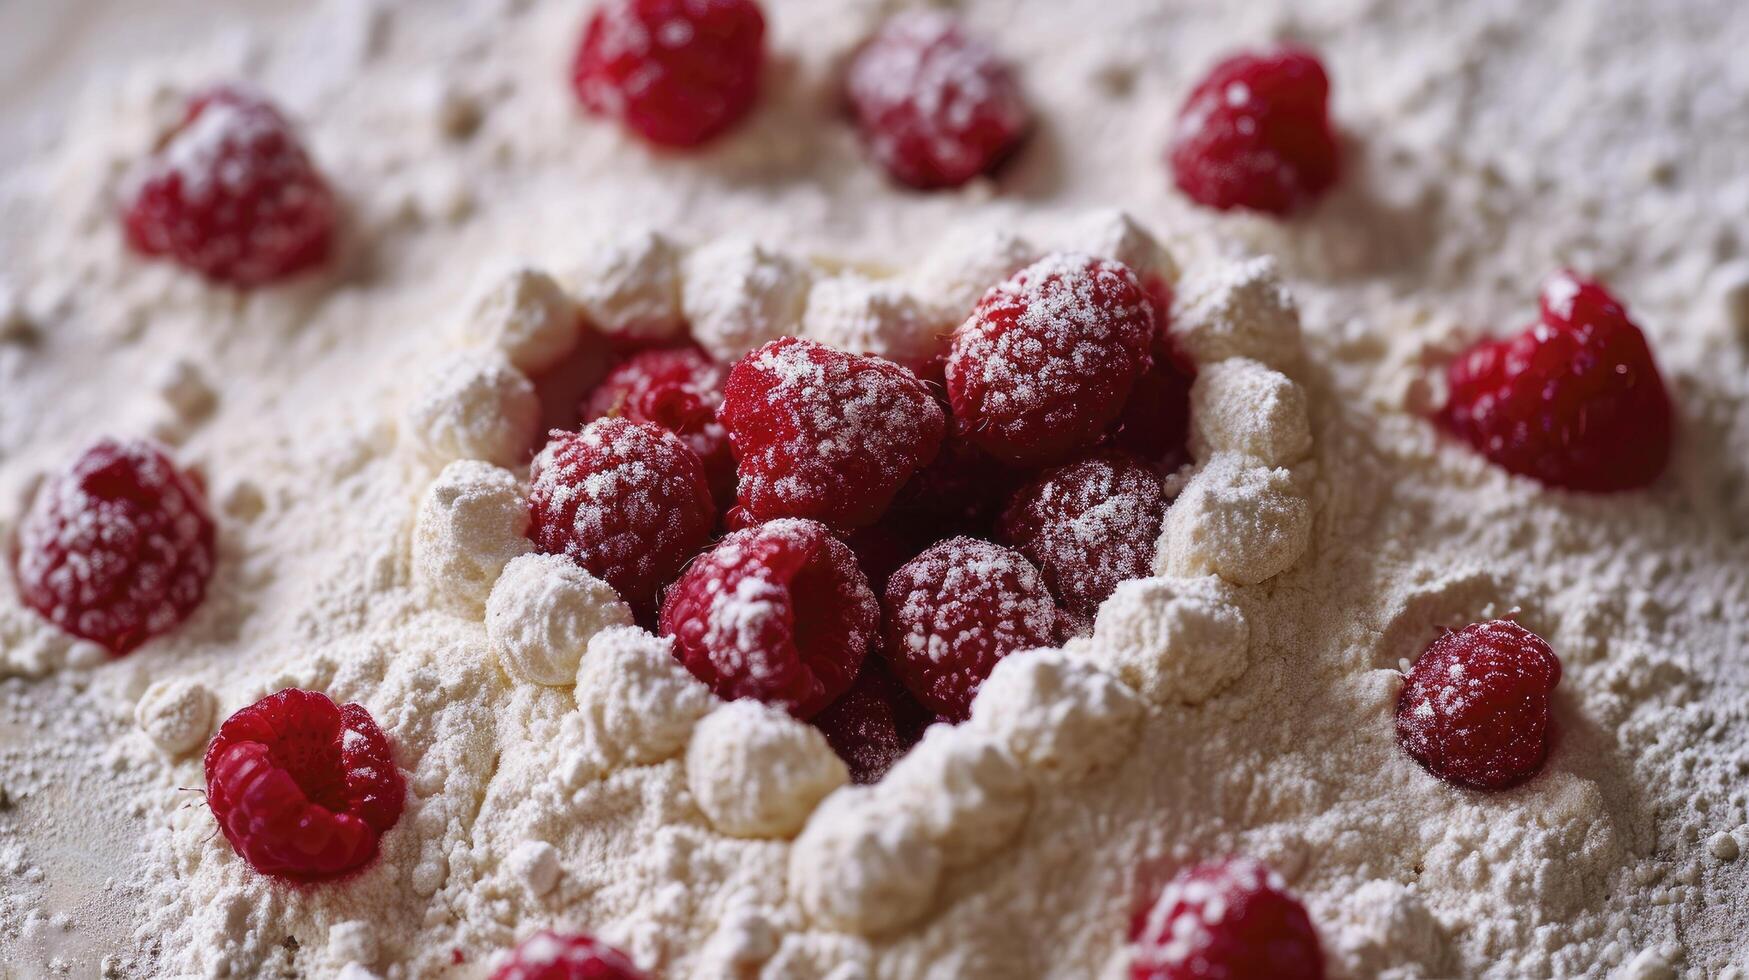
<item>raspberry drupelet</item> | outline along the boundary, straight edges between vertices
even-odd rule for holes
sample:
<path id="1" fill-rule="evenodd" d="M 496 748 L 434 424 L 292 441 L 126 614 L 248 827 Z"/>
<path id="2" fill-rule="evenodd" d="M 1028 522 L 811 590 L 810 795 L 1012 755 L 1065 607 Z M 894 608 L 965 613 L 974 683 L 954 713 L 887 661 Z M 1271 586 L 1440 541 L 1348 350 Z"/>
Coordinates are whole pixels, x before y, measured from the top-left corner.
<path id="1" fill-rule="evenodd" d="M 870 656 L 865 661 L 852 687 L 811 720 L 846 765 L 855 784 L 878 782 L 897 760 L 908 752 L 920 739 L 933 717 L 893 675 L 881 656 Z"/>
<path id="2" fill-rule="evenodd" d="M 734 501 L 735 463 L 726 432 L 716 418 L 728 369 L 695 346 L 638 351 L 614 367 L 588 396 L 581 407 L 584 423 L 611 416 L 656 425 L 678 435 L 700 459 L 717 503 L 726 505 Z"/>
<path id="3" fill-rule="evenodd" d="M 543 929 L 523 940 L 491 975 L 491 980 L 645 980 L 645 976 L 624 953 L 587 935 L 563 934 Z"/>
<path id="4" fill-rule="evenodd" d="M 1284 880 L 1256 860 L 1235 858 L 1198 865 L 1177 875 L 1132 926 L 1131 980 L 1320 980 L 1326 974 L 1320 940 L 1302 903 L 1287 891 Z"/>

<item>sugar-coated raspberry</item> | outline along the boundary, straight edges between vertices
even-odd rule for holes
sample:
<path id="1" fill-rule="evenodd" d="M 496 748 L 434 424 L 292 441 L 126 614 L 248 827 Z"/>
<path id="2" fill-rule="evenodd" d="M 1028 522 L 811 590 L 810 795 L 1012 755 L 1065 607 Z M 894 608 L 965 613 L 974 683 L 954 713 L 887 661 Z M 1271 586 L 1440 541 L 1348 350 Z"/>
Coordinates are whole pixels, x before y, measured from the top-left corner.
<path id="1" fill-rule="evenodd" d="M 566 555 L 613 587 L 636 611 L 653 612 L 659 591 L 710 539 L 717 516 L 701 462 L 679 437 L 655 425 L 621 418 L 600 418 L 575 433 L 555 432 L 532 466 L 529 539 L 544 553 Z"/>
<path id="2" fill-rule="evenodd" d="M 16 577 L 22 601 L 65 632 L 101 645 L 117 656 L 180 624 L 202 602 L 215 562 L 215 528 L 198 480 L 178 468 L 159 447 L 147 442 L 103 439 L 84 452 L 68 470 L 49 478 L 39 490 L 17 531 Z"/>
<path id="3" fill-rule="evenodd" d="M 491 975 L 491 980 L 644 980 L 645 975 L 620 951 L 589 936 L 543 930 L 522 941 L 511 954 Z"/>
<path id="4" fill-rule="evenodd" d="M 733 502 L 736 466 L 726 432 L 716 418 L 728 369 L 696 347 L 641 350 L 614 367 L 584 401 L 581 418 L 586 422 L 609 416 L 654 424 L 678 435 L 701 460 L 714 497 L 720 502 Z"/>
<path id="5" fill-rule="evenodd" d="M 192 98 L 181 124 L 139 171 L 123 216 L 129 246 L 143 255 L 168 257 L 211 280 L 245 286 L 267 283 L 321 263 L 331 252 L 337 213 L 335 197 L 284 116 L 262 96 L 240 88 L 219 87 Z"/>
<path id="6" fill-rule="evenodd" d="M 1194 377 L 1169 358 L 1157 353 L 1154 365 L 1137 382 L 1112 431 L 1112 444 L 1166 471 L 1173 470 L 1189 460 L 1188 445 L 1191 418 L 1190 395 Z"/>
<path id="7" fill-rule="evenodd" d="M 924 706 L 950 721 L 965 721 L 977 690 L 1001 658 L 1013 652 L 1051 645 L 1057 629 L 1058 610 L 1042 575 L 1024 555 L 1010 549 L 968 537 L 957 537 L 935 544 L 892 574 L 883 595 L 888 630 L 885 654 L 895 674 Z"/>
<path id="8" fill-rule="evenodd" d="M 225 721 L 209 745 L 204 760 L 208 805 L 235 851 L 259 873 L 302 882 L 332 879 L 363 867 L 377 854 L 379 838 L 397 823 L 405 800 L 405 780 L 395 765 L 388 739 L 363 706 L 354 703 L 338 706 L 323 693 L 287 688 L 238 711 Z"/>
<path id="9" fill-rule="evenodd" d="M 925 385 L 904 367 L 878 357 L 848 354 L 810 340 L 783 338 L 766 344 L 742 358 L 730 371 L 720 415 L 738 460 L 738 502 L 756 520 L 803 516 L 842 530 L 869 525 L 883 514 L 901 486 L 935 457 L 946 431 L 946 416 Z"/>
<path id="10" fill-rule="evenodd" d="M 1133 923 L 1130 977 L 1134 980 L 1318 980 L 1326 974 L 1320 940 L 1302 903 L 1288 891 L 1281 877 L 1253 859 L 1235 858 L 1203 864 L 1185 871 L 1166 884 L 1155 902 Z"/>
<path id="11" fill-rule="evenodd" d="M 1336 182 L 1340 167 L 1338 142 L 1328 114 L 1330 81 L 1318 57 L 1304 49 L 1284 48 L 1264 53 L 1243 53 L 1219 62 L 1193 90 L 1180 111 L 1168 155 L 1176 186 L 1196 203 L 1219 210 L 1241 208 L 1283 216 L 1314 201 Z"/>
<path id="12" fill-rule="evenodd" d="M 1119 262 L 1058 253 L 1028 267 L 986 294 L 968 321 L 956 331 L 946 368 L 947 388 L 958 430 L 969 441 L 1003 461 L 1035 465 L 1057 462 L 1098 440 L 1121 412 L 1136 381 L 1150 368 L 1157 329 L 1153 304 L 1130 270 Z"/>
<path id="13" fill-rule="evenodd" d="M 665 597 L 660 622 L 660 633 L 673 638 L 676 658 L 725 700 L 748 697 L 783 706 L 802 719 L 811 717 L 849 689 L 867 653 L 878 641 L 879 605 L 850 549 L 816 521 L 783 518 L 731 533 L 711 551 L 690 564 Z"/>
<path id="14" fill-rule="evenodd" d="M 1460 356 L 1448 369 L 1450 396 L 1439 416 L 1440 423 L 1511 473 L 1530 476 L 1550 486 L 1589 492 L 1611 492 L 1643 488 L 1658 479 L 1670 456 L 1674 423 L 1670 400 L 1646 339 L 1618 301 L 1599 284 L 1562 271 L 1543 286 L 1540 321 L 1515 337 L 1482 342 Z"/>
<path id="15" fill-rule="evenodd" d="M 895 15 L 858 51 L 847 73 L 847 94 L 866 146 L 895 180 L 924 189 L 958 186 L 998 165 L 1018 144 L 1030 123 L 1027 107 L 1009 66 L 987 45 L 967 35 L 955 20 L 936 11 L 914 10 Z"/>
<path id="16" fill-rule="evenodd" d="M 620 120 L 627 128 L 655 145 L 691 148 L 730 129 L 748 113 L 758 96 L 764 59 L 764 19 L 760 6 L 752 0 L 606 0 L 589 20 L 572 66 L 572 87 L 581 104 L 591 113 Z"/>
<path id="17" fill-rule="evenodd" d="M 1499 620 L 1471 625 L 1442 635 L 1428 647 L 1406 676 L 1396 711 L 1396 734 L 1403 749 L 1435 775 L 1458 786 L 1488 790 L 1504 789 L 1525 781 L 1540 771 L 1548 754 L 1552 727 L 1551 698 L 1562 672 L 1560 663 L 1546 641 L 1514 623 Z"/>
<path id="18" fill-rule="evenodd" d="M 866 661 L 850 689 L 811 720 L 846 764 L 855 783 L 865 784 L 879 781 L 893 764 L 916 744 L 933 718 L 892 674 L 881 657 L 871 656 Z"/>

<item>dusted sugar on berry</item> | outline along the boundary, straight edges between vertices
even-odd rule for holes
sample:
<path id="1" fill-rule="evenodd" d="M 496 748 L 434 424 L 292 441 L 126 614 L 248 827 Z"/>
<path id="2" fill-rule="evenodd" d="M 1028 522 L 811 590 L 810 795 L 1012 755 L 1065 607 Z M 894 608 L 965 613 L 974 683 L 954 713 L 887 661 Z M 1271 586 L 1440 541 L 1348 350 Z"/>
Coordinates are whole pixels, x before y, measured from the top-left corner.
<path id="1" fill-rule="evenodd" d="M 679 437 L 657 426 L 621 418 L 602 418 L 589 423 L 578 433 L 555 432 L 532 466 L 529 537 L 541 552 L 566 555 L 612 587 L 639 612 L 653 612 L 659 591 L 710 539 L 717 515 L 701 463 Z"/>
<path id="2" fill-rule="evenodd" d="M 1219 210 L 1244 209 L 1284 216 L 1313 202 L 1336 182 L 1339 172 L 1339 148 L 1328 110 L 1330 81 L 1318 57 L 1307 50 L 1285 48 L 1265 53 L 1243 53 L 1222 61 L 1196 86 L 1180 111 L 1167 157 L 1178 189 L 1199 204 Z"/>
<path id="3" fill-rule="evenodd" d="M 1646 338 L 1616 298 L 1595 282 L 1562 271 L 1544 284 L 1539 322 L 1513 338 L 1484 341 L 1460 356 L 1448 369 L 1449 397 L 1437 420 L 1508 472 L 1531 477 L 1549 486 L 1587 492 L 1613 492 L 1645 488 L 1662 474 L 1670 456 L 1674 426 L 1672 406 Z"/>
<path id="4" fill-rule="evenodd" d="M 143 256 L 166 256 L 214 281 L 243 286 L 260 285 L 323 263 L 331 251 L 337 212 L 335 197 L 285 117 L 261 95 L 238 88 L 218 87 L 192 99 L 181 124 L 135 174 L 123 216 L 128 244 Z"/>
<path id="5" fill-rule="evenodd" d="M 661 612 L 660 633 L 673 638 L 675 657 L 726 701 L 747 697 L 784 707 L 800 718 L 810 718 L 849 689 L 865 657 L 878 640 L 880 607 L 850 549 L 814 520 L 781 519 L 734 532 L 689 566 L 668 592 Z"/>
<path id="6" fill-rule="evenodd" d="M 339 707 L 323 693 L 287 688 L 235 713 L 220 727 L 205 754 L 207 803 L 231 847 L 259 873 L 299 882 L 327 881 L 364 867 L 377 854 L 379 838 L 398 822 L 405 800 L 405 782 L 394 762 L 389 740 L 362 705 L 350 703 Z"/>
<path id="7" fill-rule="evenodd" d="M 865 526 L 879 519 L 903 484 L 934 458 L 946 433 L 946 416 L 925 385 L 904 367 L 877 357 L 847 354 L 814 341 L 781 337 L 748 354 L 731 369 L 720 414 L 738 461 L 740 506 L 755 520 L 802 516 L 842 530 Z"/>
<path id="8" fill-rule="evenodd" d="M 1001 658 L 1016 651 L 1052 645 L 1058 621 L 1058 610 L 1042 575 L 1023 555 L 1010 549 L 968 537 L 957 537 L 935 544 L 891 575 L 883 597 L 888 641 L 885 653 L 896 675 L 922 704 L 949 721 L 965 721 L 976 691 Z"/>
<path id="9" fill-rule="evenodd" d="M 919 741 L 933 717 L 892 674 L 882 657 L 868 657 L 851 688 L 811 720 L 846 765 L 855 784 L 875 783 Z"/>
<path id="10" fill-rule="evenodd" d="M 544 930 L 524 939 L 491 975 L 491 980 L 645 980 L 645 976 L 624 953 L 587 935 L 565 934 Z"/>
<path id="11" fill-rule="evenodd" d="M 1302 903 L 1288 891 L 1282 877 L 1251 858 L 1234 858 L 1189 868 L 1171 880 L 1132 927 L 1131 980 L 1199 980 L 1203 978 L 1229 978 L 1233 980 L 1320 980 L 1325 974 L 1323 951 L 1318 935 Z"/>
<path id="12" fill-rule="evenodd" d="M 730 129 L 750 111 L 758 95 L 764 59 L 764 17 L 754 0 L 608 0 L 590 17 L 573 62 L 571 80 L 576 97 L 588 112 L 615 119 L 652 144 L 680 148 L 696 146 Z"/>
<path id="13" fill-rule="evenodd" d="M 150 442 L 103 439 L 84 452 L 68 470 L 50 477 L 40 488 L 17 530 L 15 575 L 23 602 L 67 633 L 96 643 L 118 656 L 177 626 L 202 603 L 215 563 L 215 529 L 201 485 Z"/>
<path id="14" fill-rule="evenodd" d="M 715 417 L 721 403 L 727 369 L 696 347 L 643 350 L 614 367 L 585 400 L 581 412 L 585 423 L 606 416 L 653 424 L 676 434 L 699 457 L 717 501 L 732 504 L 735 481 L 735 462 L 725 430 Z"/>
<path id="15" fill-rule="evenodd" d="M 1440 779 L 1467 788 L 1498 791 L 1518 784 L 1539 773 L 1548 755 L 1552 728 L 1551 699 L 1562 673 L 1561 664 L 1545 640 L 1509 621 L 1490 621 L 1446 633 L 1432 643 L 1408 672 L 1396 709 L 1396 735 L 1404 750 Z"/>
<path id="16" fill-rule="evenodd" d="M 847 94 L 863 139 L 870 152 L 895 180 L 922 189 L 954 187 L 991 170 L 1015 149 L 1029 126 L 1029 113 L 1020 89 L 1007 63 L 982 42 L 969 36 L 954 19 L 935 11 L 915 10 L 896 14 L 859 50 L 848 71 Z"/>
<path id="17" fill-rule="evenodd" d="M 1152 364 L 1151 348 L 1158 332 L 1153 304 L 1130 270 L 1119 262 L 1060 252 L 1028 267 L 987 293 L 966 323 L 955 334 L 946 367 L 946 385 L 958 430 L 967 440 L 1002 460 L 1036 466 L 1064 460 L 1078 449 L 1092 445 L 1119 416 L 1135 384 Z"/>

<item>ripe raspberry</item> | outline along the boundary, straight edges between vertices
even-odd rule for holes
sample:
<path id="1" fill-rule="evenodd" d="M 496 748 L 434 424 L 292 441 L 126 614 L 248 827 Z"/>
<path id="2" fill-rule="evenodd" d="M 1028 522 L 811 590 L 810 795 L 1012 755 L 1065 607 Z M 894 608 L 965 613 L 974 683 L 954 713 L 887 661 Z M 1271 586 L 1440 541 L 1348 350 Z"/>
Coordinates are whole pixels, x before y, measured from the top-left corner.
<path id="1" fill-rule="evenodd" d="M 1623 306 L 1598 284 L 1563 271 L 1550 279 L 1543 289 L 1540 322 L 1513 338 L 1482 342 L 1458 358 L 1448 369 L 1450 395 L 1438 421 L 1509 472 L 1532 477 L 1550 486 L 1589 492 L 1610 492 L 1642 488 L 1654 482 L 1667 464 L 1673 437 L 1672 406 L 1644 335 L 1628 318 Z"/>
<path id="2" fill-rule="evenodd" d="M 886 587 L 883 606 L 887 617 L 887 657 L 895 674 L 923 705 L 949 721 L 965 721 L 978 688 L 1001 658 L 1016 651 L 1051 645 L 1057 626 L 1058 610 L 1041 573 L 1020 553 L 975 538 L 959 537 L 939 542 L 893 573 Z"/>
<path id="3" fill-rule="evenodd" d="M 144 256 L 164 255 L 214 281 L 250 287 L 287 276 L 323 262 L 330 253 L 337 214 L 336 200 L 284 116 L 260 95 L 236 88 L 218 87 L 191 99 L 184 120 L 152 157 L 142 164 L 123 216 L 128 243 Z"/>
<path id="4" fill-rule="evenodd" d="M 847 765 L 854 783 L 865 784 L 879 781 L 891 766 L 917 743 L 933 718 L 892 675 L 882 658 L 871 656 L 865 661 L 852 688 L 811 720 Z"/>
<path id="5" fill-rule="evenodd" d="M 848 97 L 866 146 L 893 178 L 912 187 L 926 189 L 958 186 L 996 166 L 1017 146 L 1029 124 L 1028 110 L 1009 66 L 981 41 L 968 37 L 953 19 L 938 12 L 918 10 L 895 14 L 857 53 L 847 73 Z"/>
<path id="6" fill-rule="evenodd" d="M 715 419 L 728 369 L 696 347 L 642 350 L 615 366 L 583 402 L 582 419 L 586 422 L 605 417 L 621 417 L 636 422 L 651 423 L 676 434 L 699 457 L 716 500 L 720 503 L 733 503 L 736 466 L 725 429 Z"/>
<path id="7" fill-rule="evenodd" d="M 1545 640 L 1509 621 L 1490 621 L 1443 634 L 1429 646 L 1407 674 L 1396 712 L 1396 733 L 1402 748 L 1440 779 L 1469 788 L 1499 791 L 1522 782 L 1540 772 L 1548 753 L 1552 725 L 1550 699 L 1561 677 L 1561 664 Z"/>
<path id="8" fill-rule="evenodd" d="M 566 555 L 609 584 L 640 614 L 653 612 L 659 591 L 711 539 L 716 515 L 701 463 L 678 437 L 658 426 L 619 418 L 602 418 L 589 423 L 578 433 L 555 432 L 532 466 L 529 537 L 541 552 Z"/>
<path id="9" fill-rule="evenodd" d="M 689 147 L 704 143 L 732 127 L 750 110 L 757 98 L 764 59 L 764 17 L 754 0 L 607 0 L 589 20 L 572 65 L 572 87 L 581 104 L 593 114 L 617 119 L 648 142 L 666 147 Z"/>
<path id="10" fill-rule="evenodd" d="M 287 688 L 235 713 L 221 726 L 204 755 L 208 805 L 233 849 L 260 873 L 304 883 L 331 879 L 363 867 L 376 855 L 379 839 L 401 816 L 405 794 L 404 778 L 395 766 L 389 741 L 364 707 L 354 703 L 338 706 L 323 693 Z"/>
<path id="11" fill-rule="evenodd" d="M 955 335 L 946 369 L 947 388 L 959 432 L 970 442 L 1004 461 L 1035 465 L 1057 462 L 1098 440 L 1122 410 L 1135 382 L 1148 370 L 1157 329 L 1153 304 L 1128 268 L 1119 262 L 1058 253 L 1039 261 L 988 292 Z"/>
<path id="12" fill-rule="evenodd" d="M 877 357 L 847 354 L 812 341 L 788 337 L 775 340 L 744 356 L 730 371 L 720 415 L 739 462 L 739 502 L 752 518 L 806 517 L 842 530 L 869 525 L 880 517 L 903 484 L 935 457 L 946 430 L 945 415 L 926 387 L 903 367 Z"/>
<path id="13" fill-rule="evenodd" d="M 68 470 L 49 479 L 38 492 L 17 531 L 16 578 L 22 601 L 65 632 L 95 642 L 119 656 L 178 625 L 202 602 L 214 565 L 215 531 L 202 488 L 194 477 L 178 469 L 159 447 L 147 442 L 103 439 L 84 452 Z"/>
<path id="14" fill-rule="evenodd" d="M 1287 891 L 1281 877 L 1253 859 L 1237 858 L 1207 863 L 1183 872 L 1169 882 L 1149 909 L 1132 926 L 1131 980 L 1197 980 L 1202 977 L 1235 980 L 1320 980 L 1324 975 L 1323 955 L 1318 936 L 1301 902 Z"/>
<path id="15" fill-rule="evenodd" d="M 783 706 L 802 719 L 813 716 L 849 688 L 866 655 L 878 638 L 879 606 L 850 549 L 814 520 L 782 519 L 731 533 L 708 553 L 692 563 L 668 592 L 662 610 L 659 632 L 673 638 L 676 658 L 726 700 L 748 697 Z"/>
<path id="16" fill-rule="evenodd" d="M 1188 441 L 1191 417 L 1190 394 L 1194 376 L 1181 368 L 1173 361 L 1157 352 L 1154 365 L 1139 379 L 1112 432 L 1112 441 L 1115 446 L 1155 465 L 1163 471 L 1175 470 L 1189 460 Z"/>
<path id="17" fill-rule="evenodd" d="M 929 537 L 923 544 L 958 535 L 987 538 L 993 531 L 995 521 L 1009 498 L 1025 479 L 1024 473 L 1002 465 L 957 433 L 948 433 L 936 457 L 900 489 L 884 522 L 897 520 Z"/>
<path id="18" fill-rule="evenodd" d="M 1193 90 L 1180 111 L 1168 156 L 1176 186 L 1191 199 L 1214 210 L 1246 209 L 1283 216 L 1310 203 L 1334 185 L 1339 173 L 1339 148 L 1328 113 L 1329 79 L 1317 56 L 1301 49 L 1284 48 L 1261 54 L 1238 54 L 1219 63 Z"/>
<path id="19" fill-rule="evenodd" d="M 493 972 L 490 980 L 644 980 L 645 974 L 638 970 L 627 956 L 618 950 L 586 935 L 562 934 L 544 929 L 522 941 L 506 961 Z"/>

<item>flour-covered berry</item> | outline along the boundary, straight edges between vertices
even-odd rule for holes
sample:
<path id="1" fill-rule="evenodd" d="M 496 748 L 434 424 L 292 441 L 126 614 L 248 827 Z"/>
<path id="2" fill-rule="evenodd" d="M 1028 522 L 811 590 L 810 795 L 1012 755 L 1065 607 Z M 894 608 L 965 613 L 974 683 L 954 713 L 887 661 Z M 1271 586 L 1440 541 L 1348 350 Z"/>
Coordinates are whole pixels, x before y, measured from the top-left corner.
<path id="1" fill-rule="evenodd" d="M 732 502 L 735 479 L 735 462 L 726 433 L 716 416 L 728 370 L 695 346 L 639 351 L 614 367 L 584 401 L 582 415 L 584 422 L 607 417 L 617 417 L 656 425 L 679 436 L 699 458 L 717 501 Z"/>
<path id="2" fill-rule="evenodd" d="M 1234 857 L 1189 868 L 1170 881 L 1132 927 L 1131 980 L 1266 980 L 1320 980 L 1325 974 L 1323 953 L 1319 938 L 1302 903 L 1286 889 L 1284 880 L 1257 861 Z"/>
<path id="3" fill-rule="evenodd" d="M 559 933 L 544 929 L 522 941 L 491 975 L 491 980 L 645 980 L 645 974 L 638 970 L 629 957 L 618 950 L 587 935 Z"/>
<path id="4" fill-rule="evenodd" d="M 882 657 L 872 656 L 867 659 L 850 689 L 811 720 L 848 767 L 851 778 L 857 785 L 878 782 L 898 759 L 906 754 L 920 739 L 933 717 L 892 674 Z"/>

